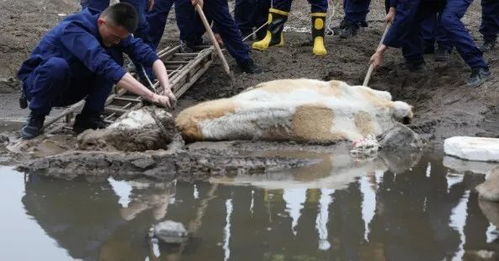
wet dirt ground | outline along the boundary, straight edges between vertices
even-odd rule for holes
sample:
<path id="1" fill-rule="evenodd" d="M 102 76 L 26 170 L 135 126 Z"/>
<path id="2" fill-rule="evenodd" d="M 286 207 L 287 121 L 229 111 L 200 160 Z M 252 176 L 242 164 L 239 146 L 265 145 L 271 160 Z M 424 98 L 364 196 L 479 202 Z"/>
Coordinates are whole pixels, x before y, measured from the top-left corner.
<path id="1" fill-rule="evenodd" d="M 464 85 L 470 71 L 455 51 L 448 63 L 434 63 L 432 54 L 425 56 L 429 70 L 423 74 L 415 74 L 402 69 L 400 65 L 403 61 L 398 49 L 390 49 L 387 53 L 384 65 L 373 76 L 369 85 L 373 88 L 390 91 L 396 100 L 404 100 L 414 106 L 415 118 L 411 127 L 426 138 L 438 144 L 446 137 L 460 135 L 498 136 L 499 116 L 497 105 L 499 101 L 499 47 L 485 55 L 496 78 L 476 89 L 470 89 Z M 293 32 L 292 30 L 306 30 L 311 26 L 308 15 L 309 5 L 304 1 L 295 1 L 288 23 L 284 47 L 273 48 L 266 52 L 253 51 L 252 55 L 255 61 L 265 69 L 265 73 L 257 75 L 248 75 L 238 71 L 233 60 L 229 59 L 236 75 L 234 83 L 225 75 L 220 64 L 215 64 L 185 95 L 180 102 L 178 110 L 196 102 L 233 95 L 260 82 L 282 78 L 297 78 L 302 77 L 329 80 L 334 79 L 346 81 L 350 84 L 361 84 L 367 70 L 367 63 L 377 44 L 382 33 L 384 25 L 382 21 L 384 14 L 382 3 L 373 1 L 368 17 L 369 26 L 352 39 L 341 39 L 336 36 L 328 36 L 326 40 L 329 53 L 324 57 L 316 57 L 311 54 L 310 34 Z M 0 38 L 0 118 L 21 122 L 28 112 L 17 109 L 17 90 L 19 83 L 12 80 L 19 65 L 27 56 L 43 33 L 66 15 L 79 9 L 78 1 L 58 0 L 28 1 L 2 1 L 0 5 L 0 25 L 3 29 Z M 463 20 L 479 45 L 482 38 L 478 32 L 481 13 L 479 1 L 474 2 Z M 174 44 L 177 34 L 173 9 L 169 17 L 169 25 L 165 34 L 165 44 Z M 342 14 L 340 5 L 332 25 L 339 24 Z"/>

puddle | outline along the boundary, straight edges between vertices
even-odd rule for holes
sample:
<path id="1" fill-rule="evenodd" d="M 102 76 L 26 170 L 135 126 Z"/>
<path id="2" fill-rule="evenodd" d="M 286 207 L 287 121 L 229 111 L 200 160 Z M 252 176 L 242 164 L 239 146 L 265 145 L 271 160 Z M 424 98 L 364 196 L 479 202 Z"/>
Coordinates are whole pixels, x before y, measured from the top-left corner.
<path id="1" fill-rule="evenodd" d="M 393 173 L 385 162 L 360 163 L 332 155 L 321 165 L 265 175 L 240 176 L 203 182 L 187 182 L 153 183 L 141 180 L 125 181 L 109 179 L 105 182 L 66 181 L 21 174 L 8 167 L 0 167 L 0 195 L 2 199 L 0 231 L 0 260 L 179 260 L 458 260 L 465 259 L 496 260 L 499 244 L 496 224 L 499 225 L 499 204 L 479 202 L 474 187 L 485 179 L 485 175 L 478 173 L 491 167 L 484 165 L 467 167 L 466 162 L 459 162 L 436 155 L 427 155 L 416 165 L 403 172 Z M 147 237 L 150 226 L 165 219 L 182 222 L 187 229 L 193 232 L 189 241 L 181 246 L 163 244 Z"/>

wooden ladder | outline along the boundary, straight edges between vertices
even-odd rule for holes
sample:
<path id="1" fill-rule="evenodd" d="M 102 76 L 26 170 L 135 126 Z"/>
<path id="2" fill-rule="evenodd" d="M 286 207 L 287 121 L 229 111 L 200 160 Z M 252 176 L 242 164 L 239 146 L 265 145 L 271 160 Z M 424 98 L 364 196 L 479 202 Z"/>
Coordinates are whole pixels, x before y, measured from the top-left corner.
<path id="1" fill-rule="evenodd" d="M 198 52 L 186 53 L 182 53 L 179 46 L 174 47 L 168 47 L 158 52 L 158 55 L 165 65 L 167 70 L 171 87 L 173 92 L 178 99 L 204 74 L 213 62 L 215 56 L 214 47 L 205 48 Z M 141 97 L 115 86 L 113 93 L 107 98 L 103 117 L 106 122 L 110 124 L 127 112 L 137 109 L 143 106 Z M 65 109 L 55 117 L 45 122 L 44 127 L 46 134 L 52 134 L 71 127 L 75 115 L 83 106 L 86 100 L 83 100 Z M 153 86 L 157 86 L 160 84 L 156 81 Z"/>

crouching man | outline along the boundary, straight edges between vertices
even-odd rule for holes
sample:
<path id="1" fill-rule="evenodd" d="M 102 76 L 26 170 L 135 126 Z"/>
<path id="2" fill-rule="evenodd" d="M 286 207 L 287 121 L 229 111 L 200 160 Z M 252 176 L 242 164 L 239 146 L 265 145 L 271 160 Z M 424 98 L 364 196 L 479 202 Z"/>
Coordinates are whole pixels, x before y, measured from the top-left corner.
<path id="1" fill-rule="evenodd" d="M 101 13 L 92 9 L 87 9 L 68 17 L 57 25 L 45 35 L 34 50 L 30 58 L 23 63 L 18 73 L 18 77 L 23 83 L 23 91 L 28 101 L 31 112 L 27 122 L 21 130 L 21 136 L 25 139 L 30 139 L 38 136 L 41 132 L 45 118 L 49 113 L 52 107 L 71 105 L 85 98 L 86 102 L 80 114 L 76 116 L 73 129 L 77 133 L 90 129 L 105 128 L 105 123 L 101 117 L 106 100 L 109 95 L 114 84 L 136 94 L 149 101 L 164 106 L 170 106 L 176 100 L 170 88 L 166 68 L 152 49 L 137 38 L 130 34 L 137 28 L 138 18 L 136 10 L 130 5 L 126 3 L 120 3 L 109 7 Z M 152 92 L 125 71 L 123 67 L 123 53 L 127 54 L 135 63 L 151 66 L 162 87 L 162 94 L 158 95 Z"/>

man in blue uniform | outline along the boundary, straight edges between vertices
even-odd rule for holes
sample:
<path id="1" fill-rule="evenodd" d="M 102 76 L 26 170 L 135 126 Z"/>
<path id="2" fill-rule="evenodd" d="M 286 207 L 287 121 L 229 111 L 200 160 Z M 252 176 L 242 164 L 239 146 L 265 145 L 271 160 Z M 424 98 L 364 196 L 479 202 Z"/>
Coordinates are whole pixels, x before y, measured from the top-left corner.
<path id="1" fill-rule="evenodd" d="M 242 36 L 233 18 L 230 13 L 227 0 L 204 0 L 204 4 L 202 0 L 175 0 L 175 6 L 177 22 L 180 32 L 180 39 L 189 46 L 194 46 L 202 43 L 202 39 L 205 29 L 200 19 L 199 14 L 195 11 L 194 6 L 198 4 L 202 5 L 206 18 L 214 22 L 214 29 L 220 36 L 226 49 L 229 53 L 236 61 L 240 69 L 244 72 L 252 74 L 262 72 L 261 68 L 255 65 L 254 60 L 250 57 L 249 46 L 242 41 Z"/>
<path id="2" fill-rule="evenodd" d="M 87 9 L 68 17 L 57 25 L 44 36 L 32 53 L 31 57 L 23 63 L 18 73 L 18 77 L 23 83 L 23 90 L 29 103 L 30 115 L 26 124 L 21 130 L 21 136 L 27 140 L 38 136 L 41 132 L 45 116 L 49 114 L 52 107 L 71 105 L 85 98 L 86 102 L 80 114 L 76 117 L 73 130 L 77 133 L 90 128 L 94 129 L 106 127 L 100 115 L 104 109 L 105 102 L 114 84 L 138 95 L 149 101 L 165 106 L 169 106 L 176 100 L 170 89 L 166 68 L 153 50 L 140 39 L 132 37 L 131 33 L 137 28 L 138 16 L 132 5 L 121 3 L 109 7 L 101 13 L 92 9 Z M 163 90 L 164 95 L 159 95 L 152 92 L 135 79 L 122 67 L 123 61 L 122 53 L 126 53 L 133 61 L 152 67 L 157 78 Z"/>
<path id="3" fill-rule="evenodd" d="M 366 18 L 369 11 L 370 0 L 344 0 L 343 4 L 345 15 L 343 21 L 341 22 L 339 34 L 341 38 L 348 38 L 356 35 L 360 27 L 367 27 L 367 23 Z"/>
<path id="4" fill-rule="evenodd" d="M 422 45 L 422 40 L 420 34 L 421 23 L 425 18 L 441 11 L 440 22 L 450 42 L 456 49 L 463 59 L 471 69 L 471 75 L 467 82 L 470 87 L 477 87 L 492 76 L 487 65 L 482 56 L 482 52 L 477 48 L 469 33 L 464 26 L 460 19 L 463 17 L 471 2 L 466 0 L 449 0 L 445 1 L 441 0 L 437 1 L 431 0 L 399 0 L 394 4 L 396 12 L 392 25 L 383 43 L 372 56 L 370 61 L 376 68 L 381 64 L 384 52 L 387 50 L 388 46 L 398 48 L 402 47 L 402 51 L 405 58 L 409 70 L 416 71 L 420 71 L 424 64 Z"/>
<path id="5" fill-rule="evenodd" d="M 269 9 L 268 22 L 266 35 L 263 39 L 252 44 L 253 49 L 264 51 L 265 50 L 272 46 L 282 46 L 284 43 L 283 30 L 291 8 L 292 0 L 281 0 L 273 2 L 272 8 Z M 324 40 L 326 20 L 328 5 L 327 0 L 308 0 L 311 7 L 312 29 L 313 48 L 312 51 L 314 55 L 323 56 L 327 54 Z"/>
<path id="6" fill-rule="evenodd" d="M 483 37 L 483 44 L 480 49 L 484 52 L 488 52 L 494 48 L 499 30 L 499 0 L 481 0 L 482 12 L 482 18 L 481 22 L 480 31 Z"/>

